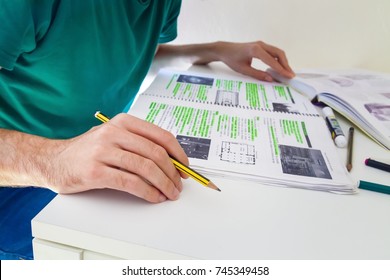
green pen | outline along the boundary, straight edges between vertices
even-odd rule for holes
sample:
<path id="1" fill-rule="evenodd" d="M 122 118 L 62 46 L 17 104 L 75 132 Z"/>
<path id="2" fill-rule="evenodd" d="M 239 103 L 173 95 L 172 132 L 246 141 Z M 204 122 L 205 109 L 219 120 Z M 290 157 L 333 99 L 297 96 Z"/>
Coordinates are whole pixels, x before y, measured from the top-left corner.
<path id="1" fill-rule="evenodd" d="M 390 194 L 390 186 L 382 185 L 383 184 L 378 184 L 370 182 L 360 180 L 359 187 L 361 189 L 363 189 L 376 192 L 387 194 Z"/>

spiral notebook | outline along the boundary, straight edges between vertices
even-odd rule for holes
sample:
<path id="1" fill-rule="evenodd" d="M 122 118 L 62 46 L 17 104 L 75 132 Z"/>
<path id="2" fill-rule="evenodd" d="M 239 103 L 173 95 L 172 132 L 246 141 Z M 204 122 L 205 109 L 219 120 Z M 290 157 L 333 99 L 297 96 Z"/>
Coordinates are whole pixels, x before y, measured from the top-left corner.
<path id="1" fill-rule="evenodd" d="M 189 158 L 191 167 L 205 175 L 209 175 L 256 181 L 263 184 L 286 187 L 292 187 L 341 193 L 355 193 L 357 185 L 349 175 L 339 157 L 324 120 L 309 100 L 288 86 L 278 83 L 268 83 L 248 78 L 210 75 L 191 72 L 178 72 L 167 70 L 161 70 L 148 89 L 138 96 L 129 113 L 144 119 L 165 129 L 174 134 Z"/>

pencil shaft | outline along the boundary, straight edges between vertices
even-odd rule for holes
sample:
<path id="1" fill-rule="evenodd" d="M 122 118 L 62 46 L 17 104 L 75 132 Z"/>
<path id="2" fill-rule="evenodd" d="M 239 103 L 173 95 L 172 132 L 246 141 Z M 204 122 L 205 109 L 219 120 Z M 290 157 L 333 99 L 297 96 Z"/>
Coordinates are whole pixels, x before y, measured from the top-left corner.
<path id="1" fill-rule="evenodd" d="M 172 157 L 170 157 L 172 161 L 176 168 L 180 170 L 193 178 L 202 184 L 206 186 L 210 181 L 210 180 L 196 172 L 196 171 L 187 166 L 186 166 L 174 158 Z"/>
<path id="2" fill-rule="evenodd" d="M 353 144 L 354 132 L 354 128 L 352 127 L 350 127 L 349 130 L 347 154 L 347 162 L 346 166 L 348 171 L 351 171 L 352 167 L 352 163 L 353 149 Z"/>
<path id="3" fill-rule="evenodd" d="M 95 114 L 95 117 L 104 123 L 109 121 L 109 118 L 99 111 L 98 110 Z"/>

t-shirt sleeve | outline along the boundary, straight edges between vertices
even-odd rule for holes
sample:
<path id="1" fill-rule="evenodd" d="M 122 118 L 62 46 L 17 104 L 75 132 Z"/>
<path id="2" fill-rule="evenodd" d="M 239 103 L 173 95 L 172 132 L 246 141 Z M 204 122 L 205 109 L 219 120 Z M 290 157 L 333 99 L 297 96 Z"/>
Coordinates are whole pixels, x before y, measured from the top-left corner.
<path id="1" fill-rule="evenodd" d="M 23 52 L 30 52 L 34 50 L 41 34 L 47 28 L 49 20 L 46 20 L 42 18 L 52 6 L 50 6 L 49 1 L 37 1 L 40 3 L 45 3 L 47 6 L 34 4 L 36 1 L 14 0 L 0 0 L 0 14 L 1 24 L 0 33 L 0 66 L 5 69 L 9 70 L 13 69 L 16 61 Z"/>
<path id="2" fill-rule="evenodd" d="M 177 20 L 180 12 L 181 4 L 181 0 L 172 0 L 171 3 L 167 13 L 166 20 L 159 38 L 159 43 L 165 43 L 169 42 L 173 40 L 177 37 Z"/>

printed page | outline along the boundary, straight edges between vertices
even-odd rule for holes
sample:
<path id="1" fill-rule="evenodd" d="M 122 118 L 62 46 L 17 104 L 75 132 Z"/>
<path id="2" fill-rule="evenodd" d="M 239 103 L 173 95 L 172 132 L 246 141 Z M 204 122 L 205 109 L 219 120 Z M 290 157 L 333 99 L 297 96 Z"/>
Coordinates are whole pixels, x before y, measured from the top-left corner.
<path id="1" fill-rule="evenodd" d="M 323 79 L 332 84 L 334 89 L 329 93 L 324 91 L 319 95 L 318 100 L 327 104 L 346 117 L 352 122 L 359 127 L 375 140 L 390 150 L 390 75 L 379 74 L 368 72 L 351 71 L 338 74 L 329 75 Z"/>
<path id="2" fill-rule="evenodd" d="M 131 110 L 130 113 L 157 125 L 173 133 L 190 159 L 190 165 L 200 172 L 215 175 L 249 179 L 280 186 L 299 187 L 329 191 L 352 192 L 355 185 L 348 176 L 345 168 L 341 163 L 323 119 L 319 117 L 303 116 L 294 114 L 267 112 L 237 108 L 232 109 L 214 105 L 203 105 L 172 100 L 156 97 L 141 95 Z"/>
<path id="3" fill-rule="evenodd" d="M 209 104 L 238 108 L 251 109 L 266 111 L 286 112 L 291 113 L 300 114 L 319 115 L 316 110 L 308 100 L 293 89 L 279 83 L 269 83 L 249 78 L 239 79 L 234 79 L 231 77 L 212 77 L 201 74 L 190 72 L 185 72 L 179 73 L 166 70 L 162 70 L 147 90 L 142 94 L 147 95 L 192 102 L 194 103 Z"/>
<path id="4" fill-rule="evenodd" d="M 218 89 L 224 80 L 215 78 L 212 82 L 203 81 L 201 85 L 183 80 L 182 74 L 170 74 L 163 77 L 159 76 L 147 91 L 139 96 L 130 113 L 166 129 L 174 134 L 190 159 L 191 166 L 202 173 L 233 178 L 242 178 L 259 181 L 268 184 L 280 186 L 304 188 L 328 191 L 351 193 L 355 191 L 356 184 L 348 175 L 346 169 L 341 163 L 323 118 L 318 116 L 313 105 L 304 98 L 301 103 L 306 113 L 302 114 L 297 110 L 286 110 L 293 108 L 297 103 L 292 101 L 301 98 L 299 94 L 290 92 L 287 98 L 271 85 L 265 84 L 271 88 L 260 94 L 264 99 L 260 98 L 257 106 L 246 105 L 249 99 L 229 96 L 228 100 L 239 100 L 237 105 L 223 105 L 218 102 Z M 239 92 L 239 95 L 246 95 L 246 91 L 241 90 L 238 81 L 234 81 L 229 92 Z M 204 100 L 200 101 L 194 92 L 205 93 Z M 270 109 L 263 109 L 265 99 L 270 100 Z M 206 83 L 208 83 L 206 88 L 198 89 Z M 257 88 L 261 83 L 256 81 Z M 180 95 L 173 98 L 172 94 Z M 279 103 L 287 105 L 280 107 Z M 186 88 L 189 83 L 191 88 Z"/>

